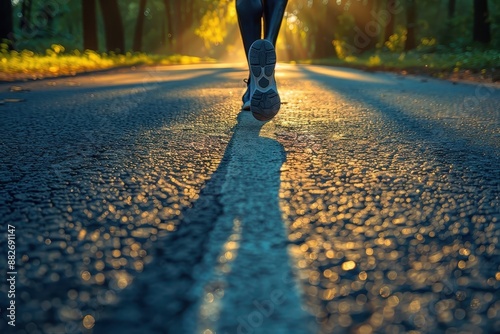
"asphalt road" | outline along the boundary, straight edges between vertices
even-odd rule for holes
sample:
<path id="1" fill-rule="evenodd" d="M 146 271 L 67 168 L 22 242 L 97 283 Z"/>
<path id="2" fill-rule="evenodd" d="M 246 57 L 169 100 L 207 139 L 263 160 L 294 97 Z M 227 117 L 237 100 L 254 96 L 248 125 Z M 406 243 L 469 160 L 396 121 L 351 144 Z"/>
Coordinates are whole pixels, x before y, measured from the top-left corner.
<path id="1" fill-rule="evenodd" d="M 281 112 L 270 122 L 262 124 L 240 109 L 246 73 L 242 66 L 225 64 L 127 69 L 75 77 L 0 86 L 0 173 L 1 267 L 0 333 L 201 333 L 205 334 L 402 333 L 500 333 L 500 89 L 490 86 L 449 82 L 423 78 L 322 67 L 278 65 L 277 78 L 283 103 Z M 15 267 L 7 267 L 9 226 L 15 241 Z M 8 325 L 9 304 L 15 299 L 15 327 Z"/>

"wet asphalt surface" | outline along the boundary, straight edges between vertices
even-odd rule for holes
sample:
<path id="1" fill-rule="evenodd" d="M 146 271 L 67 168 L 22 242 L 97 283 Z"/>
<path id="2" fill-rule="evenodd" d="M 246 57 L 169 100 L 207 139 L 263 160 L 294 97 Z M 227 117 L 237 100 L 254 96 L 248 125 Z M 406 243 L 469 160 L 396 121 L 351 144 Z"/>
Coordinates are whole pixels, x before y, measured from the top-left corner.
<path id="1" fill-rule="evenodd" d="M 256 333 L 475 333 L 499 333 L 500 329 L 500 89 L 494 87 L 325 67 L 279 65 L 276 72 L 283 105 L 277 117 L 269 123 L 258 122 L 247 112 L 240 112 L 245 68 L 234 65 L 201 65 L 116 70 L 104 73 L 19 84 L 0 84 L 0 173 L 1 267 L 0 333 Z M 7 241 L 9 224 L 15 226 L 15 277 L 16 327 L 8 326 Z"/>

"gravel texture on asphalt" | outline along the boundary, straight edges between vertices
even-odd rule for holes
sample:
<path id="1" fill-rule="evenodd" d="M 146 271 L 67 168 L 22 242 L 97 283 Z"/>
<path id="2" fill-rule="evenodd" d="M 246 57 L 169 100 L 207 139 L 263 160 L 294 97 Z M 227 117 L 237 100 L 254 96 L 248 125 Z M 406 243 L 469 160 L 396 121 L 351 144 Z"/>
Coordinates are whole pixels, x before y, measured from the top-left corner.
<path id="1" fill-rule="evenodd" d="M 278 65 L 275 75 L 283 104 L 280 113 L 268 124 L 254 120 L 250 112 L 239 112 L 247 73 L 242 66 L 223 64 L 124 69 L 104 73 L 18 84 L 0 84 L 0 165 L 1 275 L 7 271 L 7 224 L 16 226 L 16 328 L 7 325 L 8 284 L 0 284 L 0 333 L 200 333 L 204 334 L 407 333 L 500 333 L 500 91 L 497 86 L 461 84 L 424 78 L 315 66 Z"/>

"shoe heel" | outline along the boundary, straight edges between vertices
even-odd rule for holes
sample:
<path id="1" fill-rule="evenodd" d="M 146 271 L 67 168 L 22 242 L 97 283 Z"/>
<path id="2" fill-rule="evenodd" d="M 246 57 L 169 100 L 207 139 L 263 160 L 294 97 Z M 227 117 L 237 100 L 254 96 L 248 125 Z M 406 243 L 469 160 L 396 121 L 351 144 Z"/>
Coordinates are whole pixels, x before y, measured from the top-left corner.
<path id="1" fill-rule="evenodd" d="M 251 97 L 250 109 L 255 118 L 262 121 L 267 121 L 273 118 L 278 112 L 280 108 L 281 102 L 277 89 L 274 74 L 276 63 L 276 53 L 274 47 L 271 42 L 263 39 L 254 42 L 250 48 L 249 55 L 249 64 L 251 79 Z"/>

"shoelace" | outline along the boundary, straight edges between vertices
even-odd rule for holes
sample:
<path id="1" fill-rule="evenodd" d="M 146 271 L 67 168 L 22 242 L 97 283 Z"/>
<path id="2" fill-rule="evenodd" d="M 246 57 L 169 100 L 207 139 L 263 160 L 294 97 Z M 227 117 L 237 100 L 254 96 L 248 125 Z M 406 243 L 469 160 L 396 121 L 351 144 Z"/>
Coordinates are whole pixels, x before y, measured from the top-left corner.
<path id="1" fill-rule="evenodd" d="M 246 83 L 247 87 L 247 88 L 245 92 L 242 96 L 242 100 L 244 104 L 247 100 L 248 101 L 250 93 L 249 91 L 250 89 L 249 85 L 250 83 L 250 79 L 248 78 L 246 78 L 242 80 Z"/>

